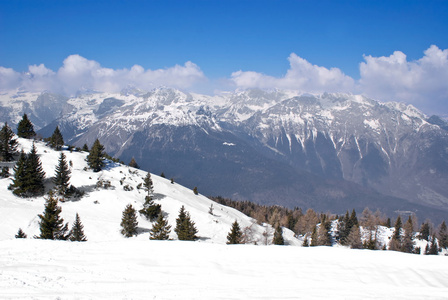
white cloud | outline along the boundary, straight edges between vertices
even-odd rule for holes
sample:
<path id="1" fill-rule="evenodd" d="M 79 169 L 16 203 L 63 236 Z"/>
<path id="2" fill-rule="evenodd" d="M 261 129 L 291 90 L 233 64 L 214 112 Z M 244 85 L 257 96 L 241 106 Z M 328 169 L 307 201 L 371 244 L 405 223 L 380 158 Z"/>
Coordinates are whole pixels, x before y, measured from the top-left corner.
<path id="1" fill-rule="evenodd" d="M 231 79 L 238 88 L 275 88 L 300 90 L 306 92 L 350 92 L 354 89 L 355 81 L 350 77 L 344 74 L 340 69 L 336 68 L 328 69 L 324 67 L 313 65 L 306 60 L 293 53 L 289 56 L 290 67 L 285 76 L 280 78 L 274 77 L 251 71 L 240 71 L 232 73 Z"/>
<path id="2" fill-rule="evenodd" d="M 448 113 L 447 105 L 448 103 L 448 49 L 442 50 L 433 45 L 425 51 L 423 57 L 414 61 L 408 61 L 406 55 L 402 52 L 396 51 L 388 57 L 380 57 L 364 56 L 365 62 L 360 63 L 360 70 L 361 78 L 359 81 L 359 88 L 362 93 L 374 98 L 389 101 L 401 101 L 413 104 L 426 112 L 437 113 Z"/>
<path id="3" fill-rule="evenodd" d="M 29 66 L 28 72 L 24 73 L 17 72 L 12 69 L 0 67 L 0 89 L 5 90 L 23 87 L 27 90 L 32 91 L 37 91 L 50 90 L 56 92 L 61 92 L 68 95 L 72 95 L 80 90 L 90 90 L 110 92 L 117 92 L 129 85 L 135 86 L 142 89 L 149 89 L 163 85 L 178 88 L 186 89 L 206 80 L 205 76 L 198 66 L 191 62 L 186 62 L 183 66 L 179 65 L 164 69 L 152 70 L 146 70 L 142 67 L 138 65 L 134 65 L 131 69 L 120 69 L 116 70 L 102 67 L 97 61 L 90 60 L 78 55 L 70 55 L 64 60 L 61 68 L 56 72 L 46 68 L 43 64 Z"/>

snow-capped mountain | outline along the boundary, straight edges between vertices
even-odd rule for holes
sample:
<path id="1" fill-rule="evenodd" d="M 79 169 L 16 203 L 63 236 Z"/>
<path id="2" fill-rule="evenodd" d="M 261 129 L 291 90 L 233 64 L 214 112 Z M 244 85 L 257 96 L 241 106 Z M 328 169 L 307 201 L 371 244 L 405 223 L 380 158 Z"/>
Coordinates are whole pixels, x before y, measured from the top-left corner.
<path id="1" fill-rule="evenodd" d="M 359 95 L 327 94 L 313 95 L 287 91 L 271 91 L 251 90 L 212 96 L 191 94 L 168 88 L 159 88 L 150 92 L 128 89 L 119 94 L 97 93 L 84 94 L 69 99 L 61 98 L 58 119 L 46 118 L 46 125 L 36 124 L 43 136 L 49 136 L 58 124 L 66 141 L 78 146 L 89 145 L 98 137 L 108 153 L 127 162 L 134 157 L 142 168 L 158 174 L 162 172 L 191 188 L 197 185 L 204 194 L 251 200 L 264 203 L 306 207 L 342 212 L 353 207 L 361 210 L 365 207 L 378 208 L 388 213 L 406 210 L 417 212 L 423 217 L 440 217 L 448 212 L 448 138 L 447 131 L 413 107 L 398 103 L 382 103 Z M 13 116 L 7 119 L 14 123 L 24 111 L 30 114 L 31 121 L 44 119 L 36 99 L 53 98 L 57 96 L 23 94 L 19 100 L 10 101 L 11 94 L 1 96 L 2 115 Z"/>

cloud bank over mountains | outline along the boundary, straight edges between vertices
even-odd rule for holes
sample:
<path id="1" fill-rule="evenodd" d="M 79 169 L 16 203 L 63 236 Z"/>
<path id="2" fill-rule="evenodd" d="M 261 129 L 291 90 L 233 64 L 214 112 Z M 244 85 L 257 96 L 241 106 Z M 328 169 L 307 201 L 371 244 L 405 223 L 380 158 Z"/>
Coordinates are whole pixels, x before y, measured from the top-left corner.
<path id="1" fill-rule="evenodd" d="M 21 87 L 29 91 L 40 91 L 47 90 L 68 95 L 72 95 L 81 90 L 91 90 L 109 92 L 117 92 L 130 85 L 147 90 L 160 86 L 167 86 L 191 91 L 209 85 L 221 90 L 253 88 L 270 89 L 290 89 L 313 93 L 330 92 L 343 92 L 361 94 L 383 101 L 400 101 L 413 104 L 426 112 L 448 114 L 448 49 L 443 50 L 432 44 L 424 53 L 423 58 L 409 62 L 404 52 L 396 51 L 389 56 L 375 57 L 365 54 L 364 61 L 360 63 L 360 79 L 356 80 L 344 74 L 342 70 L 315 65 L 293 53 L 288 58 L 290 66 L 283 77 L 275 77 L 253 71 L 237 71 L 232 73 L 228 79 L 210 80 L 197 65 L 189 61 L 184 64 L 157 70 L 145 69 L 137 64 L 128 69 L 114 69 L 102 67 L 98 62 L 87 59 L 79 55 L 70 55 L 64 60 L 61 68 L 56 71 L 46 68 L 44 64 L 28 66 L 28 72 L 18 72 L 10 68 L 0 67 L 0 91 L 9 90 Z"/>

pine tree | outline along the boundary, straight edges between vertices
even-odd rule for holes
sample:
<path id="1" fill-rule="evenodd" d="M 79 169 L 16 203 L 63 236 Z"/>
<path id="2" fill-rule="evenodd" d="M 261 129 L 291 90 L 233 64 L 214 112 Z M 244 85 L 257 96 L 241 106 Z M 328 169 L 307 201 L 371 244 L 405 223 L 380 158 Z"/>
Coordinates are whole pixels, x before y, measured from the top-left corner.
<path id="1" fill-rule="evenodd" d="M 182 206 L 180 210 L 178 218 L 176 220 L 176 226 L 174 231 L 175 231 L 178 236 L 179 241 L 180 240 L 196 240 L 199 238 L 195 235 L 197 234 L 197 230 L 195 226 L 195 223 L 191 220 L 190 215 L 187 211 L 186 211 L 184 206 Z"/>
<path id="2" fill-rule="evenodd" d="M 150 231 L 150 240 L 165 240 L 169 239 L 169 235 L 171 231 L 171 227 L 168 223 L 166 219 L 164 218 L 162 213 L 160 213 L 157 220 L 153 225 L 152 229 Z"/>
<path id="3" fill-rule="evenodd" d="M 87 157 L 87 161 L 90 168 L 95 172 L 99 172 L 104 166 L 104 164 L 103 159 L 105 155 L 104 150 L 104 146 L 100 144 L 99 140 L 97 139 L 96 139 L 92 147 L 88 156 Z"/>
<path id="4" fill-rule="evenodd" d="M 26 172 L 25 174 L 26 160 L 27 160 L 26 155 L 22 149 L 17 162 L 13 169 L 14 173 L 14 177 L 13 182 L 10 186 L 10 189 L 12 189 L 14 194 L 18 196 L 21 196 L 24 191 L 24 186 L 26 182 Z"/>
<path id="5" fill-rule="evenodd" d="M 49 146 L 54 149 L 59 151 L 60 150 L 61 150 L 64 143 L 63 137 L 60 131 L 58 126 L 57 126 L 54 131 L 52 135 L 49 139 Z"/>
<path id="6" fill-rule="evenodd" d="M 146 196 L 145 198 L 145 202 L 143 205 L 143 207 L 139 212 L 152 222 L 153 221 L 161 214 L 161 205 L 159 204 L 155 204 L 151 196 Z"/>
<path id="7" fill-rule="evenodd" d="M 0 131 L 0 160 L 7 161 L 12 161 L 14 157 L 14 155 L 17 151 L 18 143 L 16 139 L 14 138 L 14 134 L 10 127 L 9 127 L 7 123 L 6 122 Z"/>
<path id="8" fill-rule="evenodd" d="M 425 249 L 425 254 L 428 255 L 438 255 L 439 248 L 438 245 L 437 241 L 435 236 L 432 236 L 430 237 Z"/>
<path id="9" fill-rule="evenodd" d="M 87 239 L 84 233 L 83 228 L 84 228 L 83 224 L 82 224 L 79 216 L 77 212 L 76 215 L 75 220 L 74 222 L 71 230 L 69 236 L 70 241 L 77 241 L 82 242 L 87 241 Z"/>
<path id="10" fill-rule="evenodd" d="M 17 132 L 18 137 L 22 138 L 26 138 L 28 139 L 33 137 L 36 135 L 33 125 L 29 119 L 28 120 L 27 114 L 24 114 L 21 121 L 18 123 Z"/>
<path id="11" fill-rule="evenodd" d="M 121 233 L 126 237 L 131 237 L 135 235 L 137 235 L 137 229 L 138 223 L 137 218 L 136 211 L 131 204 L 128 204 L 122 214 L 122 219 L 121 224 L 120 224 L 122 228 Z"/>
<path id="12" fill-rule="evenodd" d="M 53 183 L 54 183 L 59 194 L 66 197 L 69 186 L 70 176 L 71 172 L 69 167 L 67 163 L 65 154 L 61 151 L 60 155 L 56 169 L 55 177 L 53 179 Z"/>
<path id="13" fill-rule="evenodd" d="M 284 245 L 285 243 L 282 232 L 282 229 L 278 224 L 275 229 L 273 240 L 273 244 L 276 245 Z"/>
<path id="14" fill-rule="evenodd" d="M 198 188 L 196 187 L 194 187 L 193 191 L 195 195 L 198 195 Z"/>
<path id="15" fill-rule="evenodd" d="M 82 148 L 82 151 L 87 152 L 89 152 L 89 149 L 87 144 L 84 144 Z"/>
<path id="16" fill-rule="evenodd" d="M 232 224 L 231 231 L 228 233 L 227 238 L 227 244 L 241 244 L 242 242 L 242 237 L 243 237 L 241 229 L 239 223 L 235 220 L 234 224 L 233 222 Z"/>
<path id="17" fill-rule="evenodd" d="M 39 227 L 40 225 L 40 234 L 37 238 L 43 239 L 60 240 L 66 240 L 68 237 L 68 223 L 64 224 L 64 220 L 60 217 L 61 209 L 58 205 L 58 200 L 50 194 L 46 200 L 46 204 L 45 206 L 44 213 L 37 216 L 40 218 Z"/>
<path id="18" fill-rule="evenodd" d="M 25 166 L 26 182 L 24 186 L 25 190 L 25 197 L 31 197 L 40 196 L 44 194 L 45 188 L 44 184 L 45 174 L 43 170 L 42 164 L 38 155 L 37 150 L 34 143 L 33 144 L 30 152 L 27 156 Z"/>
<path id="19" fill-rule="evenodd" d="M 150 172 L 147 172 L 147 174 L 145 178 L 144 179 L 143 185 L 144 189 L 148 194 L 149 197 L 153 192 L 153 181 L 152 181 Z"/>
<path id="20" fill-rule="evenodd" d="M 134 168 L 138 169 L 140 168 L 136 161 L 135 162 L 135 158 L 133 156 L 129 164 L 129 166 Z"/>
<path id="21" fill-rule="evenodd" d="M 324 218 L 321 223 L 317 232 L 317 245 L 327 246 L 331 246 L 331 236 L 330 232 L 331 226 L 331 222 L 325 218 Z"/>
<path id="22" fill-rule="evenodd" d="M 20 227 L 16 235 L 15 234 L 15 238 L 27 238 L 27 235 L 23 232 L 21 228 Z"/>
<path id="23" fill-rule="evenodd" d="M 401 251 L 404 252 L 409 253 L 413 253 L 414 249 L 413 232 L 413 223 L 410 215 L 407 221 L 404 226 L 404 234 L 402 238 L 402 242 Z"/>
<path id="24" fill-rule="evenodd" d="M 394 233 L 389 243 L 389 249 L 395 251 L 401 251 L 402 247 L 401 229 L 402 225 L 401 218 L 399 215 L 395 223 Z"/>
<path id="25" fill-rule="evenodd" d="M 448 248 L 448 230 L 445 221 L 443 221 L 440 226 L 439 233 L 438 232 L 439 246 L 442 248 Z"/>
<path id="26" fill-rule="evenodd" d="M 427 241 L 429 240 L 430 232 L 430 227 L 428 222 L 424 222 L 426 223 L 422 223 L 421 228 L 420 226 L 420 231 L 419 238 Z"/>

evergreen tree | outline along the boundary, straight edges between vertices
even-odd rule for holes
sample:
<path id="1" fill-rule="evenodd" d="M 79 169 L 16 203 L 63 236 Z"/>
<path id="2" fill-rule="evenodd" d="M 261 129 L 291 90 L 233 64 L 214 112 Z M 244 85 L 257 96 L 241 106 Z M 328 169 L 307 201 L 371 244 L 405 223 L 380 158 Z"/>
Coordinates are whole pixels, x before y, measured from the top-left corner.
<path id="1" fill-rule="evenodd" d="M 28 139 L 33 137 L 36 135 L 33 125 L 29 119 L 28 120 L 27 114 L 24 114 L 21 121 L 18 123 L 17 132 L 18 137 L 22 138 L 26 138 Z"/>
<path id="2" fill-rule="evenodd" d="M 45 208 L 43 214 L 39 214 L 38 216 L 40 219 L 39 225 L 40 227 L 40 234 L 37 238 L 43 239 L 62 240 L 66 240 L 68 237 L 68 226 L 67 222 L 64 226 L 64 220 L 60 217 L 61 209 L 58 205 L 58 201 L 51 193 L 46 200 Z"/>
<path id="3" fill-rule="evenodd" d="M 429 240 L 430 232 L 430 227 L 428 222 L 424 222 L 426 223 L 422 223 L 421 228 L 420 226 L 420 231 L 419 238 L 427 241 Z"/>
<path id="4" fill-rule="evenodd" d="M 22 149 L 17 162 L 13 169 L 14 173 L 14 177 L 13 182 L 10 186 L 10 189 L 12 189 L 14 194 L 18 196 L 21 196 L 24 191 L 24 186 L 26 183 L 26 175 L 25 171 L 26 163 L 27 160 L 26 155 Z"/>
<path id="5" fill-rule="evenodd" d="M 74 222 L 71 230 L 69 236 L 70 241 L 78 241 L 82 242 L 87 241 L 87 239 L 84 233 L 83 228 L 84 228 L 83 224 L 82 224 L 79 216 L 77 212 L 76 215 L 75 220 Z"/>
<path id="6" fill-rule="evenodd" d="M 431 236 L 433 237 L 430 237 L 429 241 L 426 246 L 425 250 L 425 254 L 428 255 L 438 255 L 439 248 L 438 245 L 437 241 L 435 236 Z"/>
<path id="7" fill-rule="evenodd" d="M 9 127 L 7 123 L 6 122 L 0 131 L 0 160 L 7 161 L 12 161 L 14 157 L 14 155 L 17 151 L 18 143 L 16 139 L 14 138 L 14 134 L 10 127 Z"/>
<path id="8" fill-rule="evenodd" d="M 52 135 L 49 139 L 49 146 L 54 149 L 57 150 L 61 150 L 64 143 L 63 137 L 60 131 L 58 126 L 57 126 L 54 131 Z"/>
<path id="9" fill-rule="evenodd" d="M 100 144 L 99 140 L 97 139 L 96 139 L 92 147 L 88 156 L 87 157 L 87 161 L 90 168 L 95 172 L 99 172 L 104 166 L 104 164 L 103 159 L 105 155 L 104 150 L 104 146 Z"/>
<path id="10" fill-rule="evenodd" d="M 120 224 L 122 228 L 121 233 L 126 237 L 131 237 L 135 235 L 137 235 L 137 229 L 138 223 L 137 218 L 136 211 L 131 204 L 128 204 L 122 214 L 122 219 L 121 224 Z"/>
<path id="11" fill-rule="evenodd" d="M 302 245 L 303 247 L 307 247 L 311 246 L 309 244 L 308 238 L 308 234 L 309 233 L 305 234 Z"/>
<path id="12" fill-rule="evenodd" d="M 21 228 L 20 227 L 16 235 L 15 234 L 15 238 L 27 238 L 27 235 L 23 232 Z"/>
<path id="13" fill-rule="evenodd" d="M 440 226 L 439 233 L 438 232 L 439 246 L 442 248 L 448 248 L 448 230 L 445 221 L 443 221 Z"/>
<path id="14" fill-rule="evenodd" d="M 129 166 L 134 168 L 138 169 L 140 168 L 136 161 L 135 162 L 135 158 L 133 156 L 129 164 Z"/>
<path id="15" fill-rule="evenodd" d="M 148 194 L 149 197 L 153 192 L 153 181 L 152 181 L 150 172 L 147 172 L 147 174 L 145 178 L 144 179 L 143 185 L 144 189 Z"/>
<path id="16" fill-rule="evenodd" d="M 413 232 L 413 223 L 410 215 L 407 221 L 404 226 L 404 234 L 402 238 L 402 244 L 401 251 L 404 252 L 409 253 L 413 253 L 414 249 Z"/>
<path id="17" fill-rule="evenodd" d="M 241 244 L 242 242 L 242 232 L 238 222 L 237 223 L 236 219 L 234 223 L 232 223 L 231 231 L 228 233 L 227 238 L 227 244 Z"/>
<path id="18" fill-rule="evenodd" d="M 331 246 L 331 236 L 330 232 L 331 226 L 331 222 L 325 218 L 324 217 L 319 228 L 317 232 L 317 245 L 330 246 Z"/>
<path id="19" fill-rule="evenodd" d="M 195 195 L 198 195 L 198 188 L 196 187 L 194 187 L 193 191 Z"/>
<path id="20" fill-rule="evenodd" d="M 26 182 L 24 186 L 25 190 L 25 197 L 32 197 L 44 195 L 45 187 L 44 185 L 45 173 L 43 170 L 42 164 L 38 155 L 37 150 L 34 143 L 33 144 L 30 153 L 25 157 L 27 157 L 25 166 Z"/>
<path id="21" fill-rule="evenodd" d="M 196 236 L 197 232 L 197 228 L 196 230 L 195 224 L 191 219 L 190 214 L 186 211 L 184 206 L 182 206 L 180 210 L 178 218 L 176 220 L 176 226 L 174 231 L 175 231 L 178 236 L 179 241 L 180 240 L 196 240 L 199 238 Z"/>
<path id="22" fill-rule="evenodd" d="M 69 167 L 67 163 L 65 154 L 61 151 L 60 155 L 56 169 L 55 177 L 53 179 L 53 183 L 54 183 L 59 194 L 66 197 L 69 186 L 70 176 L 71 172 Z"/>
<path id="23" fill-rule="evenodd" d="M 143 205 L 143 207 L 139 212 L 145 216 L 148 220 L 153 221 L 161 214 L 161 205 L 159 204 L 155 204 L 151 196 L 146 196 L 145 198 L 145 202 Z"/>
<path id="24" fill-rule="evenodd" d="M 282 232 L 282 229 L 278 224 L 275 229 L 273 240 L 273 244 L 278 245 L 284 245 L 285 243 Z"/>
<path id="25" fill-rule="evenodd" d="M 315 226 L 312 232 L 311 237 L 311 241 L 310 245 L 311 247 L 320 245 L 318 243 L 318 239 L 317 226 Z"/>
<path id="26" fill-rule="evenodd" d="M 361 235 L 360 228 L 356 225 L 354 225 L 351 229 L 350 233 L 347 238 L 347 245 L 348 245 L 353 249 L 361 249 L 363 246 L 361 239 Z"/>
<path id="27" fill-rule="evenodd" d="M 89 152 L 89 149 L 87 144 L 84 144 L 82 148 L 82 151 L 87 152 Z"/>
<path id="28" fill-rule="evenodd" d="M 171 231 L 171 227 L 168 223 L 166 219 L 164 218 L 162 213 L 160 213 L 157 219 L 156 223 L 154 223 L 152 228 L 150 231 L 150 240 L 165 240 L 169 239 L 169 235 Z"/>
<path id="29" fill-rule="evenodd" d="M 399 215 L 395 223 L 394 233 L 389 243 L 389 249 L 395 251 L 401 251 L 402 249 L 401 226 L 402 227 L 401 217 Z"/>

